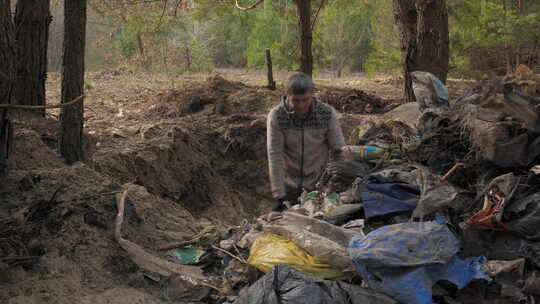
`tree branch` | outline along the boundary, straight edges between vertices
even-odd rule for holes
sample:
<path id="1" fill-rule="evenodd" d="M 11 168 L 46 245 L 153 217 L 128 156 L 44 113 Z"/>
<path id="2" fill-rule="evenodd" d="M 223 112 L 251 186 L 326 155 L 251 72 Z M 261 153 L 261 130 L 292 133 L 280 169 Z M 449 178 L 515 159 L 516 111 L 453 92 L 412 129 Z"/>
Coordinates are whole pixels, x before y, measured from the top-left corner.
<path id="1" fill-rule="evenodd" d="M 258 0 L 253 4 L 249 6 L 244 8 L 242 7 L 238 4 L 238 0 L 235 0 L 237 8 L 243 11 L 245 11 L 253 9 L 263 2 L 265 1 L 263 0 Z"/>
<path id="2" fill-rule="evenodd" d="M 319 15 L 320 10 L 321 10 L 325 3 L 325 0 L 321 0 L 320 5 L 316 13 L 312 23 L 311 26 L 311 31 L 313 31 L 315 25 L 318 17 Z"/>
<path id="3" fill-rule="evenodd" d="M 159 21 L 157 25 L 154 29 L 153 32 L 157 32 L 162 24 L 163 18 L 165 14 L 168 2 L 168 0 L 164 0 L 163 8 L 162 13 L 160 17 Z"/>

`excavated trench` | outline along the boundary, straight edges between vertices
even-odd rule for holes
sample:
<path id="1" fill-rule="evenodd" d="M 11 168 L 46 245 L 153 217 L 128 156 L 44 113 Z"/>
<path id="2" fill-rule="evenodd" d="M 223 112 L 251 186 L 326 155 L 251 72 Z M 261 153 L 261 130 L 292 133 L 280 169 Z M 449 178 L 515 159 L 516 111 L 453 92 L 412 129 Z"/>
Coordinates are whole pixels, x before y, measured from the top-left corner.
<path id="1" fill-rule="evenodd" d="M 0 303 L 136 303 L 161 303 L 158 285 L 148 280 L 113 239 L 113 225 L 116 214 L 116 197 L 126 186 L 130 187 L 126 208 L 126 218 L 123 230 L 124 237 L 152 252 L 161 245 L 190 238 L 211 224 L 221 227 L 230 227 L 261 214 L 269 207 L 271 200 L 267 175 L 265 114 L 279 99 L 279 93 L 213 77 L 200 84 L 179 90 L 170 90 L 150 96 L 147 102 L 125 106 L 125 116 L 120 119 L 104 110 L 100 129 L 94 128 L 87 137 L 88 161 L 67 166 L 55 150 L 57 121 L 49 120 L 17 125 L 10 173 L 0 181 L 0 290 Z M 346 134 L 365 117 L 357 113 L 371 114 L 385 112 L 393 106 L 359 90 L 338 90 L 322 89 L 319 97 L 343 111 L 356 114 L 344 114 L 341 119 Z"/>

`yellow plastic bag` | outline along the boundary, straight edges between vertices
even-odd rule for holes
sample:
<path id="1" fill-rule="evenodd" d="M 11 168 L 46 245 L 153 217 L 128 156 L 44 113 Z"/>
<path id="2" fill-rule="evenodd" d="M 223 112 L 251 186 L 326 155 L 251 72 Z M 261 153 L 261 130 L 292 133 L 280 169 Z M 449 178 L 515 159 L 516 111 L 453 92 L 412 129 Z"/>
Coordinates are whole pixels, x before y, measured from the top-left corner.
<path id="1" fill-rule="evenodd" d="M 274 266 L 281 264 L 286 264 L 306 274 L 326 279 L 343 279 L 347 277 L 345 274 L 333 268 L 321 259 L 310 255 L 303 249 L 291 241 L 281 236 L 273 234 L 267 234 L 256 239 L 251 248 L 248 260 L 249 264 L 266 273 L 271 270 Z"/>

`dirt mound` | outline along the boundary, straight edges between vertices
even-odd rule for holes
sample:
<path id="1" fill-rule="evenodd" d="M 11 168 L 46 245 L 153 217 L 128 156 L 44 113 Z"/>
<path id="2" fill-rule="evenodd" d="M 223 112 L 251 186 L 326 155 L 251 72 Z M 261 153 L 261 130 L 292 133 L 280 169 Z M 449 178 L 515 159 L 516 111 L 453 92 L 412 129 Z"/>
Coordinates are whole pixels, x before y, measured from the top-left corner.
<path id="1" fill-rule="evenodd" d="M 396 106 L 394 102 L 389 101 L 385 101 L 378 97 L 361 90 L 356 89 L 338 88 L 329 88 L 323 87 L 317 95 L 320 100 L 333 106 L 338 112 L 356 114 L 379 114 L 384 113 Z"/>
<path id="2" fill-rule="evenodd" d="M 114 241 L 112 225 L 116 214 L 115 196 L 129 185 L 130 191 L 126 204 L 126 217 L 122 232 L 124 237 L 145 248 L 148 252 L 165 258 L 165 254 L 154 250 L 161 245 L 189 239 L 211 224 L 227 227 L 260 214 L 268 208 L 272 199 L 268 185 L 268 167 L 266 153 L 266 113 L 279 99 L 281 93 L 226 80 L 218 75 L 201 82 L 187 82 L 182 88 L 171 90 L 145 90 L 124 96 L 120 94 L 86 100 L 91 110 L 86 112 L 88 123 L 88 150 L 93 152 L 85 163 L 67 166 L 56 151 L 58 122 L 51 120 L 30 126 L 17 125 L 15 146 L 9 175 L 0 180 L 0 270 L 0 303 L 59 303 L 130 302 L 161 303 L 160 286 L 145 277 L 143 272 Z M 387 108 L 386 102 L 358 90 L 328 90 L 323 100 L 335 106 L 337 110 L 353 113 L 379 113 Z M 362 121 L 364 115 L 345 114 L 340 118 L 346 135 Z M 104 79 L 120 78 L 103 74 Z"/>
<path id="3" fill-rule="evenodd" d="M 118 183 L 83 163 L 67 166 L 55 151 L 48 148 L 34 131 L 29 129 L 19 129 L 16 134 L 25 136 L 19 139 L 12 161 L 19 165 L 0 181 L 0 266 L 2 270 L 0 285 L 3 291 L 0 295 L 0 303 L 41 303 L 45 302 L 68 303 L 97 299 L 106 299 L 119 296 L 109 292 L 102 293 L 113 285 L 123 290 L 123 297 L 139 297 L 141 292 L 127 287 L 132 286 L 151 294 L 142 298 L 159 298 L 159 288 L 144 279 L 140 270 L 114 241 L 112 225 L 116 214 L 115 195 L 124 188 Z M 131 185 L 126 208 L 126 220 L 123 231 L 125 237 L 152 251 L 160 244 L 187 239 L 196 234 L 210 222 L 195 219 L 189 211 L 174 201 L 151 194 L 144 186 Z M 33 155 L 37 157 L 29 159 L 32 163 L 24 163 L 24 159 Z M 28 151 L 31 146 L 37 148 Z"/>
<path id="4" fill-rule="evenodd" d="M 176 202 L 194 214 L 222 220 L 226 222 L 238 222 L 249 214 L 258 210 L 254 208 L 253 199 L 239 191 L 236 193 L 230 190 L 244 186 L 237 180 L 233 181 L 223 176 L 241 176 L 240 181 L 244 178 L 245 167 L 238 164 L 234 169 L 230 157 L 234 153 L 245 153 L 249 152 L 237 138 L 237 134 L 232 135 L 225 130 L 214 132 L 212 141 L 206 134 L 196 134 L 195 130 L 176 125 L 162 124 L 147 128 L 159 135 L 149 139 L 141 138 L 138 142 L 127 142 L 124 146 L 102 149 L 94 155 L 94 165 L 97 170 L 110 176 L 120 183 L 131 182 L 144 186 L 152 193 Z M 261 170 L 260 174 L 266 174 L 266 170 Z M 230 158 L 229 163 L 224 158 Z M 246 167 L 253 169 L 254 165 Z"/>
<path id="5" fill-rule="evenodd" d="M 229 115 L 235 113 L 247 113 L 266 112 L 271 104 L 279 98 L 277 93 L 263 88 L 249 87 L 241 83 L 229 81 L 217 75 L 209 78 L 202 82 L 195 83 L 187 87 L 171 90 L 157 94 L 157 104 L 149 109 L 146 117 L 175 118 L 202 112 L 206 114 Z"/>

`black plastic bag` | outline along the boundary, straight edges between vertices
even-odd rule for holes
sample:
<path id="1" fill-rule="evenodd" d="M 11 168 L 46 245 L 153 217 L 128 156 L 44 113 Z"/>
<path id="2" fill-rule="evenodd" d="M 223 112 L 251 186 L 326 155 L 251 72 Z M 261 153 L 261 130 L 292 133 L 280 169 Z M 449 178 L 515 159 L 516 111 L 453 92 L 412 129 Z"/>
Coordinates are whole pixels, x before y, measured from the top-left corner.
<path id="1" fill-rule="evenodd" d="M 338 281 L 333 281 L 320 279 L 307 276 L 287 265 L 277 265 L 263 277 L 249 288 L 246 293 L 238 298 L 234 303 L 237 304 L 373 304 L 392 304 L 397 302 L 385 295 L 357 286 Z"/>

